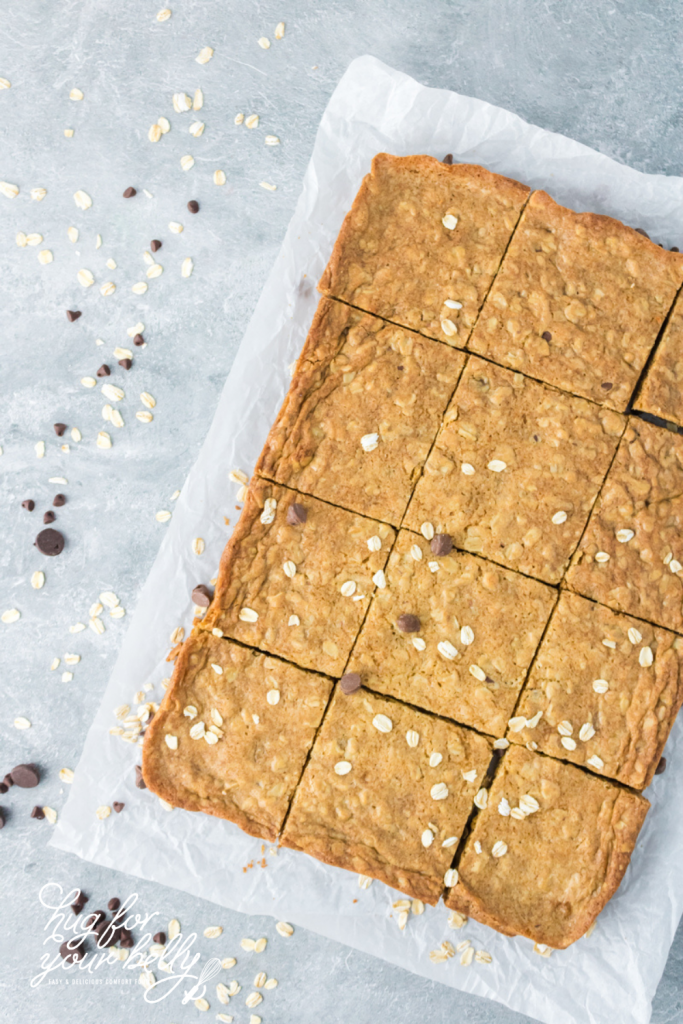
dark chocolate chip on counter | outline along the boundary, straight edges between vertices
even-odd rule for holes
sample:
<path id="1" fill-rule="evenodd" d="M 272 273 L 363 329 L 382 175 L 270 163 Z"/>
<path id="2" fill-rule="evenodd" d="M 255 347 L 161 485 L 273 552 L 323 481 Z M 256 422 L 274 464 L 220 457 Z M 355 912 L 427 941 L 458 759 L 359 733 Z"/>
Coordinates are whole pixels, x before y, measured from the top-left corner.
<path id="1" fill-rule="evenodd" d="M 397 620 L 397 626 L 400 631 L 405 633 L 418 632 L 420 631 L 421 627 L 420 619 L 416 615 L 408 613 L 402 613 Z"/>
<path id="2" fill-rule="evenodd" d="M 44 513 L 43 520 L 44 525 L 48 525 L 54 522 L 56 518 L 55 512 L 49 510 Z"/>
<path id="3" fill-rule="evenodd" d="M 115 812 L 117 813 L 121 813 L 125 806 L 125 804 L 121 802 L 115 801 L 114 801 L 112 805 Z"/>
<path id="4" fill-rule="evenodd" d="M 5 822 L 5 814 L 4 810 L 0 807 L 0 829 L 4 828 Z"/>
<path id="5" fill-rule="evenodd" d="M 21 788 L 33 788 L 39 784 L 40 780 L 40 772 L 37 766 L 33 763 L 21 764 L 12 769 L 10 775 L 12 783 Z"/>
<path id="6" fill-rule="evenodd" d="M 39 820 L 44 820 L 45 816 L 44 812 L 41 806 L 37 805 L 33 807 L 30 813 L 30 817 Z"/>
<path id="7" fill-rule="evenodd" d="M 104 911 L 100 910 L 92 911 L 85 919 L 83 927 L 93 929 L 106 920 L 106 915 Z"/>
<path id="8" fill-rule="evenodd" d="M 659 762 L 655 770 L 655 775 L 659 775 L 664 773 L 666 769 L 667 762 L 665 757 L 661 757 Z"/>
<path id="9" fill-rule="evenodd" d="M 76 915 L 80 914 L 87 902 L 89 901 L 89 897 L 79 890 L 78 894 L 76 898 L 71 905 L 73 911 Z"/>
<path id="10" fill-rule="evenodd" d="M 353 673 L 346 673 L 341 679 L 339 684 L 343 693 L 348 695 L 357 691 L 361 686 L 361 678 L 359 674 L 351 672 Z"/>
<path id="11" fill-rule="evenodd" d="M 53 506 L 57 507 L 61 507 L 65 505 L 67 501 L 66 495 L 59 493 L 53 499 Z"/>
<path id="12" fill-rule="evenodd" d="M 0 794 L 4 795 L 8 792 L 9 788 L 4 782 L 0 782 Z"/>
<path id="13" fill-rule="evenodd" d="M 151 247 L 152 252 L 157 252 L 161 248 L 163 243 L 157 239 L 153 239 L 150 244 L 150 249 Z"/>
<path id="14" fill-rule="evenodd" d="M 452 165 L 453 163 L 453 156 L 451 153 L 447 154 L 446 154 L 442 161 L 444 164 L 448 165 Z"/>
<path id="15" fill-rule="evenodd" d="M 114 897 L 109 900 L 107 907 L 111 911 L 115 911 L 119 909 L 121 903 L 120 898 Z"/>
<path id="16" fill-rule="evenodd" d="M 188 211 L 194 214 L 199 213 L 199 203 L 195 200 L 190 200 L 187 204 Z"/>
<path id="17" fill-rule="evenodd" d="M 305 524 L 307 520 L 307 509 L 299 503 L 292 503 L 289 507 L 287 512 L 286 521 L 288 525 L 296 526 Z"/>
<path id="18" fill-rule="evenodd" d="M 433 554 L 437 556 L 444 556 L 450 553 L 453 547 L 453 542 L 451 536 L 447 534 L 436 533 L 430 542 L 430 549 Z"/>
<path id="19" fill-rule="evenodd" d="M 135 765 L 135 784 L 137 788 L 142 789 L 146 789 L 147 787 L 142 774 L 142 769 L 140 765 Z"/>
<path id="20" fill-rule="evenodd" d="M 81 311 L 66 310 L 66 316 L 70 322 L 75 322 L 82 315 Z"/>
<path id="21" fill-rule="evenodd" d="M 124 358 L 119 361 L 119 365 L 126 370 L 130 370 L 133 364 L 131 358 Z"/>
<path id="22" fill-rule="evenodd" d="M 9 773 L 3 778 L 3 783 L 8 789 L 15 784 L 10 773 Z"/>
<path id="23" fill-rule="evenodd" d="M 22 508 L 23 508 L 30 512 L 34 510 L 35 506 L 34 500 L 30 499 L 25 499 L 22 503 Z"/>
<path id="24" fill-rule="evenodd" d="M 67 429 L 67 425 L 63 423 L 53 423 L 53 428 L 57 436 L 62 437 Z"/>
<path id="25" fill-rule="evenodd" d="M 84 958 L 85 952 L 83 948 L 84 939 L 83 935 L 78 937 L 73 937 L 63 943 L 60 947 L 59 953 L 67 963 L 76 963 Z"/>
<path id="26" fill-rule="evenodd" d="M 214 593 L 210 588 L 203 584 L 198 584 L 192 591 L 192 599 L 195 604 L 201 607 L 209 607 L 213 599 Z"/>
<path id="27" fill-rule="evenodd" d="M 541 336 L 544 341 L 549 342 L 552 340 L 552 335 L 550 331 L 544 331 Z"/>
<path id="28" fill-rule="evenodd" d="M 156 933 L 153 937 L 153 941 L 161 945 L 166 945 L 166 934 L 162 931 Z"/>
<path id="29" fill-rule="evenodd" d="M 110 375 L 111 373 L 110 367 L 106 364 L 102 364 L 98 369 L 96 373 L 98 377 L 105 377 Z"/>
<path id="30" fill-rule="evenodd" d="M 45 529 L 39 533 L 34 544 L 42 554 L 49 556 L 57 556 L 63 551 L 65 542 L 63 535 L 58 531 L 54 529 Z"/>
<path id="31" fill-rule="evenodd" d="M 141 346 L 145 344 L 143 334 L 136 334 L 133 339 L 134 345 Z"/>
<path id="32" fill-rule="evenodd" d="M 125 189 L 123 193 L 123 198 L 130 198 L 134 197 L 137 193 L 136 189 L 131 186 Z"/>

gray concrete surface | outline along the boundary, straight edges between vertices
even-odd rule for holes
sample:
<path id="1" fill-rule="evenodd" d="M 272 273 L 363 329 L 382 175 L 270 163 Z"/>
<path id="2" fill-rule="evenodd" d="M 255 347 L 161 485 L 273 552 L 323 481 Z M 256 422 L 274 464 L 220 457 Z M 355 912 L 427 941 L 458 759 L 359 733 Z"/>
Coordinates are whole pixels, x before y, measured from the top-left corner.
<path id="1" fill-rule="evenodd" d="M 368 52 L 424 82 L 490 100 L 645 171 L 680 175 L 683 163 L 681 31 L 680 6 L 673 0 L 452 0 L 403 0 L 239 3 L 222 0 L 170 0 L 173 17 L 162 25 L 154 19 L 162 0 L 5 1 L 0 8 L 0 73 L 13 87 L 0 93 L 0 179 L 21 186 L 16 200 L 0 199 L 0 543 L 0 610 L 20 608 L 21 621 L 0 627 L 0 776 L 18 762 L 37 761 L 44 771 L 41 789 L 0 796 L 8 821 L 0 837 L 0 1022 L 116 1024 L 127 1017 L 152 1023 L 195 1021 L 199 1011 L 172 1001 L 146 1007 L 138 986 L 29 986 L 39 967 L 46 916 L 36 895 L 47 881 L 83 886 L 95 908 L 136 888 L 145 907 L 200 932 L 217 918 L 224 927 L 224 955 L 234 949 L 244 994 L 258 968 L 279 979 L 280 985 L 257 1010 L 265 1022 L 399 1024 L 425 1020 L 506 1024 L 524 1019 L 490 1002 L 459 994 L 299 930 L 289 943 L 272 941 L 260 959 L 237 948 L 241 936 L 274 935 L 273 921 L 226 912 L 160 886 L 127 879 L 47 848 L 51 826 L 27 816 L 34 802 L 60 809 L 66 796 L 58 769 L 74 766 L 127 623 L 108 621 L 106 634 L 68 634 L 103 589 L 115 589 L 130 614 L 164 530 L 153 518 L 187 474 L 207 428 L 222 384 L 292 212 L 323 107 L 345 67 L 356 56 Z M 78 382 L 105 361 L 113 366 L 112 382 L 156 395 L 155 421 L 141 425 L 131 403 L 109 453 L 95 447 L 102 400 Z M 56 514 L 69 542 L 69 554 L 49 562 L 44 589 L 32 590 L 28 579 L 39 564 L 32 543 L 56 491 L 70 499 Z M 680 928 L 653 1007 L 656 1024 L 683 1022 L 683 932 Z M 174 115 L 171 94 L 203 88 L 205 134 L 194 140 L 187 132 L 193 114 Z M 111 356 L 115 345 L 130 345 L 124 330 L 141 318 L 149 343 L 127 375 Z M 167 269 L 143 297 L 133 296 L 130 285 L 145 278 L 142 252 L 154 236 L 165 242 L 157 258 Z M 83 655 L 70 683 L 48 669 L 52 658 L 74 649 Z M 84 439 L 62 454 L 51 426 L 57 420 L 79 428 Z M 163 113 L 173 128 L 156 146 L 147 141 L 148 127 Z M 225 1009 L 212 1000 L 210 1019 L 223 1008 L 240 1024 L 250 1019 L 242 997 Z M 22 250 L 14 242 L 17 231 L 41 233 L 45 242 Z M 260 127 L 252 131 L 233 125 L 237 112 L 260 114 Z M 79 187 L 93 196 L 92 210 L 79 212 L 71 196 Z M 185 254 L 196 261 L 191 289 L 177 270 Z M 92 270 L 97 285 L 85 291 L 75 280 L 82 267 Z M 216 48 L 212 63 L 202 67 L 193 60 L 205 44 Z M 120 194 L 129 184 L 152 192 L 125 203 Z M 213 169 L 223 167 L 229 181 L 221 190 L 210 181 Z M 196 155 L 196 167 L 184 174 L 178 164 L 185 152 Z M 107 279 L 117 282 L 117 294 L 103 299 L 98 288 Z M 30 718 L 32 728 L 21 733 L 11 725 L 18 714 Z M 54 252 L 53 264 L 41 266 L 36 255 L 44 247 Z M 288 24 L 284 40 L 274 42 L 274 27 L 280 19 Z M 171 219 L 187 225 L 182 237 L 168 233 Z M 66 307 L 84 311 L 77 324 L 66 322 Z M 47 188 L 43 202 L 30 200 L 31 187 Z M 191 197 L 202 203 L 197 218 L 185 210 Z M 32 515 L 20 508 L 26 496 L 38 502 Z M 37 460 L 33 445 L 46 440 L 46 458 Z M 263 146 L 268 132 L 280 136 L 280 147 Z M 70 224 L 81 231 L 76 245 L 66 238 Z M 68 100 L 73 86 L 84 90 L 83 102 Z M 278 184 L 274 194 L 258 187 L 262 179 Z M 52 475 L 66 476 L 69 485 L 49 484 Z M 268 51 L 256 43 L 264 35 L 272 40 Z"/>

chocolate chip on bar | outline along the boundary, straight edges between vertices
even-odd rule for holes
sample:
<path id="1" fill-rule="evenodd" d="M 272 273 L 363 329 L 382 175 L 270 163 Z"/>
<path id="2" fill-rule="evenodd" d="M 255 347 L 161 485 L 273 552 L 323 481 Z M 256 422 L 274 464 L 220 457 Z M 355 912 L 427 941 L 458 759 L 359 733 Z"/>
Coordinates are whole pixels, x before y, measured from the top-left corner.
<path id="1" fill-rule="evenodd" d="M 361 678 L 359 674 L 354 672 L 344 674 L 341 679 L 339 685 L 343 693 L 348 695 L 357 691 L 361 686 Z"/>
<path id="2" fill-rule="evenodd" d="M 421 628 L 420 618 L 414 614 L 404 613 L 397 618 L 397 627 L 401 632 L 406 633 L 419 632 Z"/>
<path id="3" fill-rule="evenodd" d="M 287 513 L 287 520 L 288 525 L 296 526 L 305 524 L 307 520 L 307 512 L 305 506 L 295 502 L 289 505 Z"/>
<path id="4" fill-rule="evenodd" d="M 439 557 L 442 557 L 450 553 L 453 547 L 453 542 L 451 536 L 445 533 L 437 533 L 432 539 L 430 543 L 430 549 L 433 554 Z"/>

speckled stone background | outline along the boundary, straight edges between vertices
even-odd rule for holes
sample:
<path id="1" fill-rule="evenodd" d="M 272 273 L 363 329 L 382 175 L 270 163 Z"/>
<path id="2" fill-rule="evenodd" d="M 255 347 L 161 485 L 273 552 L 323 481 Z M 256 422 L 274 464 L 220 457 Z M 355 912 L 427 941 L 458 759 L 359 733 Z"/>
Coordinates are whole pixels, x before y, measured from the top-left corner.
<path id="1" fill-rule="evenodd" d="M 163 923 L 178 916 L 187 932 L 222 923 L 221 955 L 239 956 L 234 973 L 247 993 L 258 969 L 281 982 L 256 1011 L 265 1022 L 385 1024 L 452 1020 L 506 1024 L 526 1018 L 419 978 L 299 929 L 289 941 L 278 938 L 272 921 L 228 912 L 175 891 L 100 869 L 49 848 L 50 824 L 28 818 L 34 802 L 60 809 L 66 796 L 58 769 L 75 765 L 128 621 L 105 618 L 106 633 L 68 633 L 103 590 L 113 589 L 131 614 L 165 528 L 154 519 L 182 482 L 201 444 L 226 375 L 294 207 L 321 113 L 349 60 L 368 52 L 425 83 L 483 98 L 650 173 L 683 174 L 681 18 L 676 0 L 428 0 L 326 0 L 325 4 L 171 0 L 172 18 L 158 24 L 159 0 L 88 1 L 5 0 L 0 9 L 0 74 L 12 87 L 0 93 L 0 179 L 20 186 L 18 198 L 0 200 L 0 611 L 17 607 L 22 619 L 0 627 L 0 776 L 18 762 L 37 761 L 44 775 L 39 790 L 12 790 L 0 800 L 8 821 L 0 836 L 0 1020 L 17 1024 L 117 1024 L 126 1017 L 151 1023 L 203 1019 L 196 1009 L 171 999 L 149 1007 L 133 974 L 130 983 L 89 985 L 29 985 L 39 968 L 46 917 L 36 893 L 47 881 L 83 886 L 95 909 L 134 890 Z M 653 1007 L 654 1022 L 683 1023 L 683 932 L 680 928 Z M 101 419 L 101 395 L 79 384 L 105 360 L 127 395 L 120 407 L 126 425 L 118 430 Z M 69 497 L 55 525 L 64 531 L 68 548 L 58 560 L 41 558 L 31 544 L 57 491 Z M 205 133 L 197 140 L 187 133 L 194 114 L 174 115 L 171 95 L 203 88 Z M 146 280 L 142 254 L 154 237 L 164 240 L 157 259 L 166 269 L 142 297 L 130 292 L 135 281 Z M 134 367 L 126 373 L 112 354 L 116 346 L 132 347 L 125 329 L 140 320 L 146 324 L 147 348 L 134 351 Z M 62 453 L 51 425 L 58 420 L 79 428 L 83 439 Z M 69 650 L 82 654 L 69 683 L 48 666 Z M 143 424 L 134 417 L 143 389 L 156 397 L 153 423 Z M 207 1019 L 224 1009 L 239 1024 L 250 1020 L 243 996 L 226 1008 L 213 1003 Z M 240 937 L 263 935 L 271 941 L 261 956 L 239 950 Z M 164 114 L 173 128 L 157 145 L 147 141 L 148 128 Z M 44 242 L 21 249 L 13 241 L 18 231 L 40 233 Z M 260 114 L 258 129 L 234 126 L 236 113 Z M 72 197 L 81 188 L 94 199 L 90 211 L 78 211 Z M 75 279 L 79 268 L 92 270 L 96 286 L 84 290 Z M 100 450 L 94 440 L 101 428 L 113 435 L 112 450 Z M 204 45 L 215 47 L 214 60 L 202 67 L 194 59 Z M 47 571 L 45 588 L 32 590 L 30 576 L 38 567 Z M 186 255 L 195 261 L 194 275 L 182 280 L 179 266 Z M 103 298 L 99 287 L 109 279 L 117 284 L 116 294 Z M 274 42 L 274 28 L 281 19 L 287 24 L 285 39 Z M 84 311 L 75 325 L 66 322 L 65 308 Z M 228 176 L 222 189 L 211 182 L 216 167 Z M 179 166 L 186 152 L 197 161 L 187 174 Z M 21 714 L 33 723 L 25 732 L 12 727 Z M 36 254 L 47 247 L 54 262 L 41 266 Z M 168 232 L 172 219 L 186 225 L 182 236 Z M 120 198 L 129 184 L 140 190 L 133 201 Z M 41 203 L 29 198 L 34 187 L 48 189 Z M 196 218 L 185 207 L 192 197 L 202 205 Z M 20 505 L 27 496 L 38 506 L 30 515 Z M 85 93 L 81 103 L 68 100 L 74 86 Z M 280 146 L 265 147 L 265 134 L 278 135 Z M 69 225 L 81 232 L 75 245 L 66 237 Z M 46 457 L 36 458 L 35 443 L 46 441 Z M 65 476 L 69 484 L 49 484 L 50 476 Z M 260 36 L 271 38 L 270 50 L 258 47 Z M 278 186 L 274 193 L 258 186 L 263 180 Z"/>

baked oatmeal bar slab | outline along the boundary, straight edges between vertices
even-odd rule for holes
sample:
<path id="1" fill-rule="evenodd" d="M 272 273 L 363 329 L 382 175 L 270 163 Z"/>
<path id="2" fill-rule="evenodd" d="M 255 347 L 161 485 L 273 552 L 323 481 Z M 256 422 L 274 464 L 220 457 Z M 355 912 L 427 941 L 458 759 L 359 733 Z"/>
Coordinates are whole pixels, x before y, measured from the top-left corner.
<path id="1" fill-rule="evenodd" d="M 650 784 L 683 698 L 683 637 L 615 612 L 576 595 L 564 593 L 555 609 L 508 732 L 508 739 L 521 744 L 529 744 L 549 755 L 577 763 L 602 776 L 608 776 L 639 790 Z"/>
<path id="2" fill-rule="evenodd" d="M 450 534 L 456 547 L 481 555 L 503 565 L 551 583 L 558 583 L 580 538 L 626 422 L 621 414 L 559 391 L 474 356 L 467 363 L 402 524 L 413 530 Z"/>
<path id="3" fill-rule="evenodd" d="M 461 164 L 447 165 L 429 156 L 396 157 L 382 152 L 373 158 L 371 167 L 342 226 L 327 267 L 319 283 L 319 291 L 458 348 L 465 345 L 529 194 L 529 187 L 475 165 Z"/>
<path id="4" fill-rule="evenodd" d="M 357 512 L 399 525 L 415 483 L 429 451 L 464 364 L 464 354 L 343 304 L 323 298 L 319 305 L 286 398 L 257 465 L 255 473 Z"/>
<path id="5" fill-rule="evenodd" d="M 333 686 L 329 679 L 203 632 L 186 640 L 176 661 L 170 686 L 146 733 L 143 751 L 143 777 L 148 788 L 173 806 L 214 815 L 231 821 L 250 834 L 273 841 L 279 832 Z"/>
<path id="6" fill-rule="evenodd" d="M 281 844 L 307 853 L 327 863 L 380 880 L 410 896 L 435 905 L 444 889 L 444 880 L 491 758 L 491 742 L 478 734 L 360 689 L 347 695 L 337 686 L 286 821 Z"/>
<path id="7" fill-rule="evenodd" d="M 521 935 L 545 946 L 561 950 L 582 937 L 622 882 L 639 832 L 650 805 L 645 798 L 567 764 L 512 746 L 506 753 L 489 790 L 487 807 L 476 815 L 458 865 L 459 880 L 445 898 L 446 905 L 508 935 Z"/>
<path id="8" fill-rule="evenodd" d="M 364 617 L 375 586 L 385 584 L 383 571 L 395 533 L 389 526 L 257 478 L 251 483 L 240 519 L 222 556 L 215 596 L 200 627 L 280 656 L 301 666 L 332 675 L 340 676 Z"/>
<path id="9" fill-rule="evenodd" d="M 672 311 L 661 340 L 655 352 L 634 404 L 636 409 L 654 415 L 683 427 L 683 293 L 680 293 Z"/>
<path id="10" fill-rule="evenodd" d="M 529 200 L 469 342 L 469 349 L 568 391 L 624 412 L 683 278 L 683 254 L 666 251 L 635 230 L 611 218 L 590 213 L 578 213 L 557 204 L 545 192 L 536 191 Z"/>
<path id="11" fill-rule="evenodd" d="M 430 542 L 418 534 L 401 529 L 386 569 L 387 588 L 377 591 L 349 662 L 349 671 L 358 672 L 366 686 L 497 737 L 503 737 L 536 648 L 557 596 L 553 588 L 451 547 L 449 535 L 436 535 Z"/>

